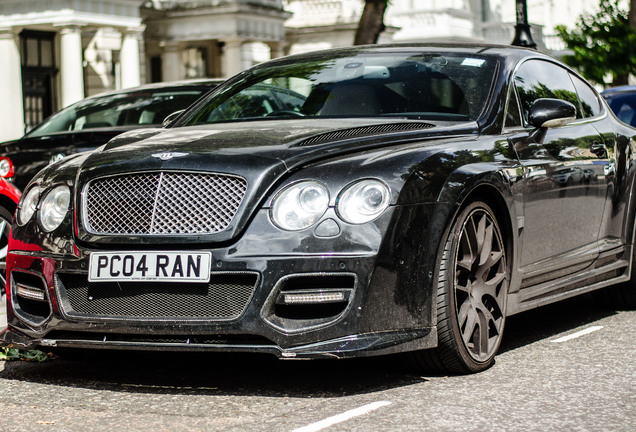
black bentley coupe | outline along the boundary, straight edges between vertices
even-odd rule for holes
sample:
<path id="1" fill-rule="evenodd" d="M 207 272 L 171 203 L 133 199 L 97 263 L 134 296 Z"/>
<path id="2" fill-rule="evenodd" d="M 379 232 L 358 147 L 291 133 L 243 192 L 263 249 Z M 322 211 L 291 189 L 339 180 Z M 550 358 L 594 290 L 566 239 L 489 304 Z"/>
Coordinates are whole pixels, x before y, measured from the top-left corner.
<path id="1" fill-rule="evenodd" d="M 349 357 L 404 352 L 417 366 L 453 373 L 477 372 L 491 366 L 501 342 L 507 316 L 589 291 L 617 307 L 635 307 L 636 293 L 632 272 L 636 196 L 634 189 L 636 130 L 618 121 L 597 92 L 574 71 L 538 51 L 503 46 L 438 44 L 355 47 L 291 56 L 258 65 L 234 77 L 176 118 L 169 127 L 136 130 L 118 136 L 94 152 L 72 156 L 41 171 L 25 190 L 13 225 L 8 256 L 8 327 L 0 337 L 4 346 L 21 347 L 237 351 L 270 353 L 284 359 Z"/>

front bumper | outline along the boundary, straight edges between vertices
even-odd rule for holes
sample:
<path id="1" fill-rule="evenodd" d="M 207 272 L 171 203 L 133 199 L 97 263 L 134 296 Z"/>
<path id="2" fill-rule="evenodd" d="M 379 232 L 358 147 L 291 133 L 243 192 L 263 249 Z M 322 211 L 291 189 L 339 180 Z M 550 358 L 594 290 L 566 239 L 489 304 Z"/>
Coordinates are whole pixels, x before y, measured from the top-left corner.
<path id="1" fill-rule="evenodd" d="M 388 213 L 383 220 L 379 220 L 366 235 L 356 235 L 361 240 L 352 242 L 353 234 L 345 226 L 338 240 L 314 238 L 308 247 L 306 237 L 285 233 L 285 238 L 264 240 L 262 235 L 245 234 L 240 241 L 230 246 L 206 250 L 212 253 L 212 277 L 210 286 L 201 293 L 182 284 L 160 283 L 148 284 L 149 292 L 124 284 L 101 285 L 87 282 L 90 252 L 101 250 L 74 245 L 72 254 L 59 254 L 13 250 L 8 254 L 8 327 L 0 336 L 0 345 L 28 349 L 38 347 L 63 347 L 152 350 L 254 352 L 270 353 L 281 358 L 311 358 L 364 356 L 431 348 L 437 346 L 437 334 L 430 311 L 430 298 L 424 279 L 430 278 L 430 271 L 412 249 L 380 241 L 392 216 Z M 300 305 L 281 303 L 282 293 L 311 294 L 341 292 L 343 301 Z M 315 253 L 321 243 L 331 242 L 331 253 Z M 240 287 L 243 299 L 236 305 L 234 294 Z M 208 313 L 199 305 L 203 302 L 216 312 Z M 237 278 L 248 282 L 232 282 Z M 156 314 L 153 308 L 160 304 Z"/>

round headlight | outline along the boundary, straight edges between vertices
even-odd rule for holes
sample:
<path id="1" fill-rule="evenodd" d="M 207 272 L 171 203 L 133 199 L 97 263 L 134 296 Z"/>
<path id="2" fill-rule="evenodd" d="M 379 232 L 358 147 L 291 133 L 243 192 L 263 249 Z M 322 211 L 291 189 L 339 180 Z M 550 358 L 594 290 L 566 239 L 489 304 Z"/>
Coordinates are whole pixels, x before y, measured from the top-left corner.
<path id="1" fill-rule="evenodd" d="M 270 211 L 270 216 L 274 224 L 280 228 L 286 230 L 299 230 L 304 229 L 316 223 L 328 208 L 329 200 L 329 195 L 325 186 L 320 183 L 313 181 L 305 181 L 291 185 L 284 189 L 274 198 L 272 207 Z"/>
<path id="2" fill-rule="evenodd" d="M 22 197 L 17 214 L 17 221 L 19 225 L 26 225 L 33 216 L 36 210 L 39 199 L 39 187 L 33 187 Z"/>
<path id="3" fill-rule="evenodd" d="M 12 163 L 10 159 L 5 157 L 0 157 L 0 177 L 6 178 L 10 178 L 13 177 L 14 173 L 14 168 Z"/>
<path id="4" fill-rule="evenodd" d="M 366 179 L 348 185 L 341 193 L 337 203 L 337 211 L 339 216 L 346 222 L 352 224 L 360 224 L 368 222 L 376 218 L 388 207 L 390 199 L 390 192 L 388 187 L 381 181 L 372 179 Z"/>
<path id="5" fill-rule="evenodd" d="M 44 196 L 41 202 L 39 212 L 39 220 L 43 229 L 48 232 L 52 231 L 58 227 L 62 222 L 68 211 L 70 202 L 70 189 L 66 186 L 57 186 Z"/>

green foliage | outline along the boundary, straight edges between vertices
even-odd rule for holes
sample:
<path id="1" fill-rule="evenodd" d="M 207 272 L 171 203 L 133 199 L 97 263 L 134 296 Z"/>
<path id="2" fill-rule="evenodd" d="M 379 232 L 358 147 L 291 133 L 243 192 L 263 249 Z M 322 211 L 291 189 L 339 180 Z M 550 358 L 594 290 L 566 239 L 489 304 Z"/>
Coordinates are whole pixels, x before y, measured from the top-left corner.
<path id="1" fill-rule="evenodd" d="M 17 360 L 39 362 L 44 362 L 49 360 L 49 355 L 41 351 L 37 350 L 21 351 L 17 349 L 13 348 L 4 348 L 0 347 L 0 361 L 13 361 Z"/>
<path id="2" fill-rule="evenodd" d="M 557 26 L 555 30 L 574 54 L 564 56 L 563 60 L 568 64 L 576 69 L 588 79 L 602 85 L 609 84 L 615 85 L 626 84 L 628 75 L 632 74 L 636 75 L 636 29 L 629 27 L 628 12 L 618 8 L 618 0 L 600 0 L 598 13 L 594 15 L 582 15 L 576 29 L 570 32 L 563 26 Z M 611 81 L 607 81 L 607 76 L 611 76 Z"/>

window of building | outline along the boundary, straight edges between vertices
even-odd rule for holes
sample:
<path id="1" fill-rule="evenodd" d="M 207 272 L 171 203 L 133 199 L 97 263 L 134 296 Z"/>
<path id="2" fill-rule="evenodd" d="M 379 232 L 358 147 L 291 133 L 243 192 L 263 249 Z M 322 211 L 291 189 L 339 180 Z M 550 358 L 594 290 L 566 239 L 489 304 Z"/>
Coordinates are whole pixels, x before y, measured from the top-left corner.
<path id="1" fill-rule="evenodd" d="M 56 75 L 54 45 L 55 33 L 26 30 L 20 34 L 20 42 L 22 69 L 22 82 L 23 104 L 25 124 L 25 132 L 29 131 L 40 123 L 54 112 L 54 80 Z"/>

